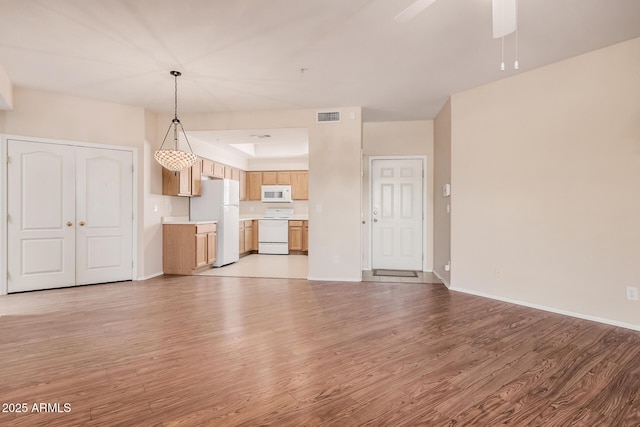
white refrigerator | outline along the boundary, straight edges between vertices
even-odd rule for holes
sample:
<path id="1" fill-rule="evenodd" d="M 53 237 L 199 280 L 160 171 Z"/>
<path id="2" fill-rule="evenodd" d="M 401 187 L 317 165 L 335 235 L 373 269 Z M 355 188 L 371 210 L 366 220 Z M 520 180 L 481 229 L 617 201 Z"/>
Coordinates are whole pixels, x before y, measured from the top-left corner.
<path id="1" fill-rule="evenodd" d="M 190 221 L 217 221 L 217 257 L 213 267 L 220 267 L 235 262 L 239 259 L 239 181 L 226 179 L 222 180 L 202 180 L 201 196 L 190 197 Z"/>

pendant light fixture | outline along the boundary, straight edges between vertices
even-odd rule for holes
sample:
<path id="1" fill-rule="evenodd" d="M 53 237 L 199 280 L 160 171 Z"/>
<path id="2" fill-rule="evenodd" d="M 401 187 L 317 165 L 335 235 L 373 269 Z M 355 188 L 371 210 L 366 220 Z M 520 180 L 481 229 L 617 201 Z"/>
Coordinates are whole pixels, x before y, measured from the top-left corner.
<path id="1" fill-rule="evenodd" d="M 177 71 L 171 71 L 170 74 L 174 76 L 175 86 L 174 117 L 169 126 L 162 143 L 159 149 L 154 152 L 154 157 L 158 163 L 168 170 L 176 172 L 190 167 L 197 161 L 197 156 L 193 153 L 184 129 L 180 121 L 177 116 L 177 77 L 181 76 L 181 72 Z M 178 127 L 179 127 L 189 148 L 188 152 L 179 149 L 179 138 Z M 163 148 L 169 134 L 173 127 L 173 148 Z"/>

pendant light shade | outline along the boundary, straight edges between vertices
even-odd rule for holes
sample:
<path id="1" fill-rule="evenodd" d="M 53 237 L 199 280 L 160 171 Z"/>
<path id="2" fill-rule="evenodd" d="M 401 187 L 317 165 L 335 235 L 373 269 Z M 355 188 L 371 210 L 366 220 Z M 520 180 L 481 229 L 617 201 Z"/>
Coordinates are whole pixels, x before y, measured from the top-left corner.
<path id="1" fill-rule="evenodd" d="M 178 71 L 171 71 L 170 74 L 174 76 L 175 84 L 175 88 L 174 117 L 168 128 L 162 143 L 159 149 L 154 152 L 154 157 L 158 163 L 168 170 L 176 172 L 190 167 L 197 161 L 197 156 L 193 153 L 184 129 L 180 121 L 177 116 L 177 78 L 182 73 Z M 178 128 L 181 131 L 190 151 L 183 151 L 179 149 L 179 135 Z M 173 128 L 173 148 L 164 148 L 165 143 L 169 134 Z"/>

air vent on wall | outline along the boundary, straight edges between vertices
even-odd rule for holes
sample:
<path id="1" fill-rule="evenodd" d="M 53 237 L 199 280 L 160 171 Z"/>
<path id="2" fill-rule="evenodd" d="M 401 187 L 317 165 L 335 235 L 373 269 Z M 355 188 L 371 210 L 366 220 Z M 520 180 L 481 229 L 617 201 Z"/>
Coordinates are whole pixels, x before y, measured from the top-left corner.
<path id="1" fill-rule="evenodd" d="M 338 111 L 330 111 L 326 112 L 317 112 L 317 122 L 319 123 L 330 122 L 340 122 L 340 112 Z"/>

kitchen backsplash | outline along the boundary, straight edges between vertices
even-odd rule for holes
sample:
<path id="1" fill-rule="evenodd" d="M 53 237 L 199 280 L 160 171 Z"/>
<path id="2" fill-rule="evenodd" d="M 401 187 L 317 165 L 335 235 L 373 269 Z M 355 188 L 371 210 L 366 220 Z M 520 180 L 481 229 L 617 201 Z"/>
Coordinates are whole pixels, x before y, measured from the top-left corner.
<path id="1" fill-rule="evenodd" d="M 294 201 L 291 203 L 265 203 L 258 201 L 240 201 L 239 213 L 241 216 L 245 215 L 264 215 L 267 208 L 294 208 L 294 215 L 308 215 L 309 210 L 308 205 L 308 201 Z"/>

